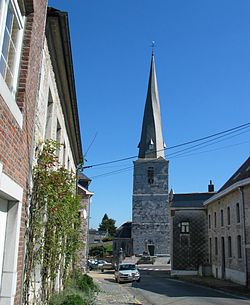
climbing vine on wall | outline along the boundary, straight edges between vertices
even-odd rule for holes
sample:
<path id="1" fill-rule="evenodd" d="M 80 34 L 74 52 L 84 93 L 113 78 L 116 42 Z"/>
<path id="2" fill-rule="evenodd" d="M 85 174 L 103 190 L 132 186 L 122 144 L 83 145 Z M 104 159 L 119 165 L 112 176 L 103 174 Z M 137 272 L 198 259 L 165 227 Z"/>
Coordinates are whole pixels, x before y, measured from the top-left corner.
<path id="1" fill-rule="evenodd" d="M 25 266 L 25 275 L 23 299 L 23 304 L 48 304 L 49 298 L 58 288 L 63 286 L 68 274 L 70 268 L 73 266 L 76 253 L 79 243 L 78 239 L 79 233 L 79 214 L 80 202 L 76 192 L 76 177 L 64 167 L 59 165 L 57 153 L 60 149 L 60 144 L 55 141 L 49 140 L 42 144 L 37 156 L 37 164 L 34 166 L 32 183 L 33 184 L 27 218 L 27 244 Z"/>

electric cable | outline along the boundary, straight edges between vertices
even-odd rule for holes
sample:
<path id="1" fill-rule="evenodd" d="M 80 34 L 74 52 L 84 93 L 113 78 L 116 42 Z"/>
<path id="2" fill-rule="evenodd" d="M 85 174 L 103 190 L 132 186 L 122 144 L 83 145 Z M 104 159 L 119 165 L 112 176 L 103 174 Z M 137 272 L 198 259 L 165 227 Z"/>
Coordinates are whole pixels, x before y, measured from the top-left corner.
<path id="1" fill-rule="evenodd" d="M 229 134 L 232 133 L 248 128 L 250 124 L 250 122 L 226 130 L 217 133 L 193 140 L 182 143 L 169 147 L 159 150 L 157 151 L 168 150 L 176 148 L 187 145 L 199 142 L 205 140 L 210 139 L 219 135 L 221 135 L 229 133 Z M 139 156 L 135 155 L 137 156 L 132 156 L 119 159 L 115 160 L 108 161 L 91 165 L 87 166 L 83 166 L 82 169 L 86 169 L 111 164 L 125 161 L 137 158 Z"/>

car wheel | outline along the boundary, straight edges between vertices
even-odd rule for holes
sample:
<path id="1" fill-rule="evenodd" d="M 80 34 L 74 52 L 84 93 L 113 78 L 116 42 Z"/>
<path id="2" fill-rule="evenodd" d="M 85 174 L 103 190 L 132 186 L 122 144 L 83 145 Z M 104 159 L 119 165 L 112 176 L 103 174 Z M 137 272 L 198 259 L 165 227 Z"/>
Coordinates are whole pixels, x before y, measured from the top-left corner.
<path id="1" fill-rule="evenodd" d="M 141 279 L 139 277 L 139 279 L 135 281 L 139 283 Z"/>

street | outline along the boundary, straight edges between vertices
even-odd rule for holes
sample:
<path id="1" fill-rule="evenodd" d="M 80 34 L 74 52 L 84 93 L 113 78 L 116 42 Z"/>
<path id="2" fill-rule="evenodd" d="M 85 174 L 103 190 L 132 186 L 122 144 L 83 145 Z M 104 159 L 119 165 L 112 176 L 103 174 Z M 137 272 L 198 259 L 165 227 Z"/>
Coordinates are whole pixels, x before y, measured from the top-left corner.
<path id="1" fill-rule="evenodd" d="M 107 304 L 132 304 L 155 305 L 165 305 L 169 304 L 182 305 L 199 305 L 203 304 L 212 305 L 235 305 L 237 302 L 237 305 L 249 304 L 250 300 L 245 298 L 206 287 L 169 278 L 166 271 L 145 270 L 141 270 L 141 282 L 119 284 L 115 283 L 113 273 L 109 272 L 102 274 L 96 274 L 93 278 L 97 278 L 102 290 L 105 290 L 105 295 L 109 294 L 109 303 L 105 303 L 104 299 L 100 300 L 98 304 L 106 305 Z M 116 298 L 112 301 L 110 295 L 112 295 Z M 104 296 L 100 295 L 101 299 Z M 134 299 L 133 303 L 130 302 Z"/>

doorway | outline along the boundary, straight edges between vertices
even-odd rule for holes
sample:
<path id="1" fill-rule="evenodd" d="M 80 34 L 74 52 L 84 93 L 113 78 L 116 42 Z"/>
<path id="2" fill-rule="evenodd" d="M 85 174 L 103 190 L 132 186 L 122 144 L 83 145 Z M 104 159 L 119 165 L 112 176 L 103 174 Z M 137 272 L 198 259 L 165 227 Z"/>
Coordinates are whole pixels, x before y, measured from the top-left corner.
<path id="1" fill-rule="evenodd" d="M 1 231 L 0 238 L 0 286 L 1 288 L 1 284 L 3 265 L 3 261 L 5 242 L 6 231 L 7 215 L 7 211 L 8 203 L 7 201 L 0 198 L 0 233 Z"/>
<path id="2" fill-rule="evenodd" d="M 148 251 L 150 256 L 154 256 L 155 252 L 155 245 L 153 244 L 148 244 Z"/>

